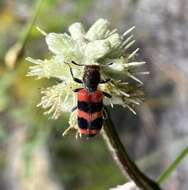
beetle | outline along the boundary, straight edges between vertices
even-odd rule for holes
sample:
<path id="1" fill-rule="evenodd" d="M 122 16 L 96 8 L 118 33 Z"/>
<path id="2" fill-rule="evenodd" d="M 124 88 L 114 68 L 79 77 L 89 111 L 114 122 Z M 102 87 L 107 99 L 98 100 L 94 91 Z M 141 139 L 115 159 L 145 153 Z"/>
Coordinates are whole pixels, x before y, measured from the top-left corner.
<path id="1" fill-rule="evenodd" d="M 103 84 L 108 82 L 112 79 L 101 80 L 100 71 L 100 66 L 98 65 L 84 65 L 78 64 L 73 61 L 72 62 L 72 63 L 78 66 L 84 66 L 84 73 L 82 79 L 82 80 L 78 78 L 74 77 L 73 71 L 70 65 L 68 63 L 70 71 L 72 77 L 74 81 L 78 83 L 83 84 L 83 88 L 78 88 L 73 91 L 77 93 L 77 106 L 70 111 L 74 112 L 73 111 L 77 110 L 77 119 L 79 130 L 81 136 L 92 137 L 99 133 L 101 129 L 103 124 L 104 115 L 103 97 L 105 96 L 111 99 L 111 95 L 105 92 L 98 90 L 97 88 L 99 84 Z M 108 64 L 109 65 L 112 63 Z"/>

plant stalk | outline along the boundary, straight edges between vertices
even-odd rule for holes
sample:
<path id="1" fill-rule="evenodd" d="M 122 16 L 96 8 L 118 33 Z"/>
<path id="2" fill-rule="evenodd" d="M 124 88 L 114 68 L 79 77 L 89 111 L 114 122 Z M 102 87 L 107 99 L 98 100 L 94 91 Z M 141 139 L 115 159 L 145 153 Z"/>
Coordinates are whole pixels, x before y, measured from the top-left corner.
<path id="1" fill-rule="evenodd" d="M 141 189 L 146 190 L 161 190 L 161 189 L 157 183 L 149 178 L 143 173 L 142 173 L 136 165 L 130 158 L 119 137 L 117 133 L 114 125 L 107 110 L 106 109 L 107 119 L 105 121 L 102 134 L 105 141 L 114 159 L 120 168 L 122 172 L 126 177 L 128 173 L 128 177 L 134 181 L 137 186 Z"/>

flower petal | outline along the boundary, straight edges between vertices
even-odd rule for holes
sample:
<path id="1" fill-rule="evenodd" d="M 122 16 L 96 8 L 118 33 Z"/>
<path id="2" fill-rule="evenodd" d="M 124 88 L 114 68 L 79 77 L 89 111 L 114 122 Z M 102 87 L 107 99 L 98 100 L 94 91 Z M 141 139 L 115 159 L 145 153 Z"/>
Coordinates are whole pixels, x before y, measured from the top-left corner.
<path id="1" fill-rule="evenodd" d="M 83 40 L 85 32 L 83 25 L 80 23 L 75 23 L 71 25 L 70 25 L 68 30 L 69 30 L 70 33 L 72 38 L 75 40 Z"/>
<path id="2" fill-rule="evenodd" d="M 87 44 L 85 51 L 85 58 L 88 60 L 98 60 L 100 58 L 104 57 L 110 50 L 110 43 L 108 41 L 104 40 L 95 40 L 97 41 L 93 41 Z"/>
<path id="3" fill-rule="evenodd" d="M 36 64 L 37 65 L 31 66 L 29 68 L 28 76 L 37 76 L 40 78 L 45 77 L 49 78 L 51 77 L 58 78 L 62 80 L 68 80 L 66 79 L 70 77 L 70 74 L 69 67 L 65 65 L 63 61 L 59 56 L 55 56 L 48 60 L 33 59 L 29 57 L 26 60 Z"/>
<path id="4" fill-rule="evenodd" d="M 85 36 L 88 40 L 92 41 L 95 40 L 99 40 L 105 38 L 105 35 L 109 32 L 108 28 L 109 26 L 109 22 L 105 19 L 98 19 L 90 28 L 86 34 L 86 36 Z"/>
<path id="5" fill-rule="evenodd" d="M 57 54 L 62 54 L 71 50 L 72 49 L 74 49 L 74 43 L 70 36 L 66 34 L 49 33 L 46 37 L 46 42 L 49 48 L 52 53 Z"/>

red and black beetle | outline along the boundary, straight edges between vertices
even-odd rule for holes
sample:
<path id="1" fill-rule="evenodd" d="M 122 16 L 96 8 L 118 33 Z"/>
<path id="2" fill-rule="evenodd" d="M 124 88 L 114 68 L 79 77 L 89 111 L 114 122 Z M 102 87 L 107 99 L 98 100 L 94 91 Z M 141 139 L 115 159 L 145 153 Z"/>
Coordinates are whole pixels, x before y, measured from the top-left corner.
<path id="1" fill-rule="evenodd" d="M 91 137 L 92 137 L 99 133 L 102 127 L 103 123 L 103 117 L 104 113 L 103 106 L 103 96 L 105 96 L 109 98 L 112 96 L 105 92 L 103 92 L 97 89 L 98 85 L 98 84 L 102 84 L 110 81 L 110 79 L 105 80 L 101 80 L 100 73 L 100 66 L 96 65 L 81 65 L 76 63 L 72 61 L 73 64 L 80 66 L 84 66 L 84 72 L 82 80 L 78 79 L 79 78 L 74 77 L 72 69 L 69 64 L 68 64 L 70 68 L 70 72 L 75 82 L 83 84 L 84 86 L 83 88 L 79 88 L 74 90 L 77 94 L 77 106 L 72 109 L 72 111 L 77 110 L 77 119 L 78 123 L 79 131 L 82 136 Z"/>

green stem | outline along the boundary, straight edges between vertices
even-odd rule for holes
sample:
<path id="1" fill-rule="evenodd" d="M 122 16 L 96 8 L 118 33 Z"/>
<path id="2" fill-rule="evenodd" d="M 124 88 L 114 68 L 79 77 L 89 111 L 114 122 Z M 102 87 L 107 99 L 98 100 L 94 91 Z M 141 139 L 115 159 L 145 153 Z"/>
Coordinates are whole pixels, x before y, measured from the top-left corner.
<path id="1" fill-rule="evenodd" d="M 20 40 L 22 44 L 22 48 L 23 50 L 27 42 L 31 32 L 34 24 L 37 18 L 40 11 L 41 6 L 44 0 L 36 0 L 36 3 L 35 8 L 33 14 L 33 15 L 30 20 L 26 27 L 21 36 L 21 40 Z"/>
<path id="2" fill-rule="evenodd" d="M 8 67 L 13 69 L 14 67 L 15 69 L 16 64 L 21 57 L 23 56 L 24 50 L 29 38 L 31 32 L 34 24 L 39 13 L 41 6 L 41 5 L 44 0 L 37 0 L 36 3 L 33 15 L 24 29 L 25 30 L 21 33 L 20 38 L 17 43 L 13 45 L 7 52 L 5 56 L 5 62 Z"/>
<path id="3" fill-rule="evenodd" d="M 171 174 L 177 167 L 180 163 L 185 157 L 188 153 L 188 147 L 186 147 L 186 148 L 182 150 L 182 152 L 178 155 L 174 161 L 162 174 L 159 178 L 158 181 L 159 184 L 163 183 Z"/>
<path id="4" fill-rule="evenodd" d="M 132 160 L 130 158 L 119 137 L 117 133 L 114 125 L 111 119 L 107 110 L 106 110 L 108 117 L 108 118 L 105 122 L 105 124 L 103 130 L 103 137 L 109 148 L 109 149 L 111 152 L 115 161 L 116 161 L 124 175 L 129 176 L 135 183 L 139 188 L 146 190 L 161 190 L 157 183 L 150 179 L 143 173 L 142 173 Z"/>

